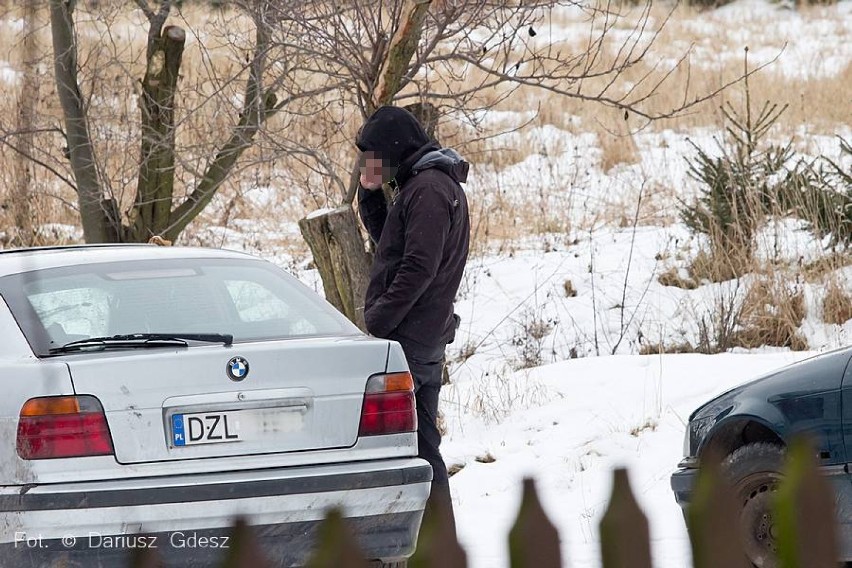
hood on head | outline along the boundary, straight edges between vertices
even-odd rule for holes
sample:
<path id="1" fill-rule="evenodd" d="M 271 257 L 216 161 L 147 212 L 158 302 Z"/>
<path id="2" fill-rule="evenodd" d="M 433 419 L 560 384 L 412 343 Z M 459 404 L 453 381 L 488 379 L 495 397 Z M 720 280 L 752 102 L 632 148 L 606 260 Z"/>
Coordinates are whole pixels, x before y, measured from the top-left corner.
<path id="1" fill-rule="evenodd" d="M 420 123 L 413 114 L 402 108 L 390 106 L 383 106 L 376 110 L 367 120 L 362 127 L 356 139 L 356 145 L 361 152 L 377 152 L 383 160 L 387 161 L 390 167 L 398 167 L 415 153 L 432 142 Z"/>

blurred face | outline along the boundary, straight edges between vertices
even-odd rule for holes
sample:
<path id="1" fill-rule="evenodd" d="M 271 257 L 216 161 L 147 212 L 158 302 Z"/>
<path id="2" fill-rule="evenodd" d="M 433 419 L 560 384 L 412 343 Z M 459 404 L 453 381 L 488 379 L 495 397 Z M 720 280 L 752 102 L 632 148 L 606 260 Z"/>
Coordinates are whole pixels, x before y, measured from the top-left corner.
<path id="1" fill-rule="evenodd" d="M 360 162 L 360 183 L 363 188 L 370 190 L 375 190 L 380 189 L 383 183 L 389 181 L 393 178 L 394 173 L 392 168 L 382 160 L 378 154 L 374 152 L 367 151 L 362 154 Z"/>

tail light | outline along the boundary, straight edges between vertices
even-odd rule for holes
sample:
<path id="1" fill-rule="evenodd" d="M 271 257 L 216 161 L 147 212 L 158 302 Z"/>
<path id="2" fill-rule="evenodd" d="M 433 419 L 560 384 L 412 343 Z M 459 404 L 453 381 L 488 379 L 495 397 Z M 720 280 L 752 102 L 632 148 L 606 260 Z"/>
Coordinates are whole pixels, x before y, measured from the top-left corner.
<path id="1" fill-rule="evenodd" d="M 417 419 L 414 392 L 414 386 L 412 375 L 408 372 L 373 376 L 369 378 L 366 387 L 360 422 L 359 436 L 383 435 L 417 431 Z"/>
<path id="2" fill-rule="evenodd" d="M 114 451 L 103 407 L 94 396 L 73 396 L 44 397 L 29 399 L 21 409 L 17 433 L 17 453 L 22 459 L 29 460 L 104 455 L 112 455 Z"/>

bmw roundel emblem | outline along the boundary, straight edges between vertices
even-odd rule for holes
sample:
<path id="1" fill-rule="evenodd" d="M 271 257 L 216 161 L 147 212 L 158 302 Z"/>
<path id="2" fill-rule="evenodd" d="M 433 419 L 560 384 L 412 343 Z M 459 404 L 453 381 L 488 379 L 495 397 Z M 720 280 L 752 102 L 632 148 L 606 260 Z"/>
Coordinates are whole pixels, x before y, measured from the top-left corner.
<path id="1" fill-rule="evenodd" d="M 228 361 L 226 368 L 226 372 L 229 378 L 234 381 L 242 381 L 249 374 L 249 363 L 245 358 L 237 356 L 239 357 L 234 357 Z"/>

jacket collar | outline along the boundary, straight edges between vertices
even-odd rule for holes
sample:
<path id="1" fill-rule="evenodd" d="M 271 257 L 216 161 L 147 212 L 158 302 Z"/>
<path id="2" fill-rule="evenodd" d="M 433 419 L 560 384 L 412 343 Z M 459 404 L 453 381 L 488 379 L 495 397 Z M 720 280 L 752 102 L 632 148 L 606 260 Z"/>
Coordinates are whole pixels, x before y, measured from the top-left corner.
<path id="1" fill-rule="evenodd" d="M 414 166 L 423 156 L 432 151 L 439 150 L 441 147 L 434 142 L 430 142 L 420 148 L 401 162 L 394 178 L 388 183 L 394 191 L 398 191 L 412 175 L 412 170 Z"/>

